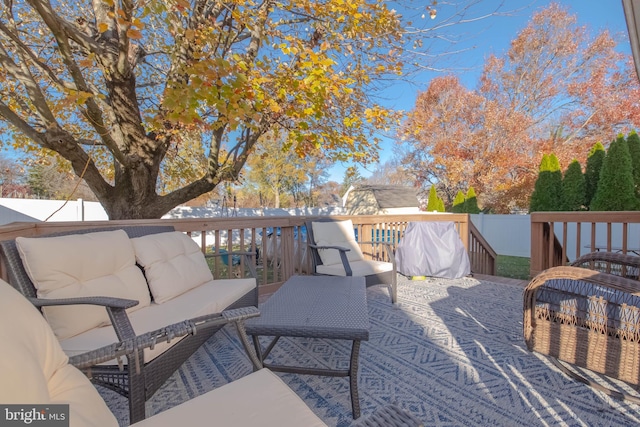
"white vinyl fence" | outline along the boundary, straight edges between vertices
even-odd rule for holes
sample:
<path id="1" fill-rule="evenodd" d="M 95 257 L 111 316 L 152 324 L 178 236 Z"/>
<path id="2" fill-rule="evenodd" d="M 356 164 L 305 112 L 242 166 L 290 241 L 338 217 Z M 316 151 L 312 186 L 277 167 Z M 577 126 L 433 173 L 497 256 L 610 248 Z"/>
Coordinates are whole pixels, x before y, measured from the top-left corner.
<path id="1" fill-rule="evenodd" d="M 530 257 L 531 238 L 530 215 L 517 215 L 471 214 L 471 221 L 495 251 L 500 255 L 506 255 L 522 257 Z"/>

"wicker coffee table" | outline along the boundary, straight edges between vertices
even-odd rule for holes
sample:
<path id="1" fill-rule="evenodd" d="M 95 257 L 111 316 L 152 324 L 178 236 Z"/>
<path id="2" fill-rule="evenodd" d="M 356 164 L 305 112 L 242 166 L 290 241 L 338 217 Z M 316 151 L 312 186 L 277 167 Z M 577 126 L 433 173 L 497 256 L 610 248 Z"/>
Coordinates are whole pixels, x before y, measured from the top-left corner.
<path id="1" fill-rule="evenodd" d="M 328 376 L 349 376 L 352 407 L 352 413 L 354 420 L 360 416 L 360 408 L 357 383 L 358 359 L 361 340 L 369 340 L 369 320 L 364 277 L 312 276 L 293 276 L 259 308 L 262 316 L 246 320 L 246 332 L 252 336 L 257 354 L 262 362 L 266 359 L 280 337 L 301 337 L 352 340 L 352 345 L 350 361 L 348 369 L 331 369 L 295 366 L 275 365 L 263 362 L 264 366 L 274 371 L 292 373 Z M 259 336 L 270 336 L 275 337 L 264 350 L 258 341 Z"/>

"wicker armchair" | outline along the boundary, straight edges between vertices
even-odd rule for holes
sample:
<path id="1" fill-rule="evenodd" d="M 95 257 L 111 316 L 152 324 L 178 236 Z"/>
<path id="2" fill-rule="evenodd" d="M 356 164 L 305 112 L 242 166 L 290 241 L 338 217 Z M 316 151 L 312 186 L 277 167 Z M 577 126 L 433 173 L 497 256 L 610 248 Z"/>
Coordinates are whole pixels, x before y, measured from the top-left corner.
<path id="1" fill-rule="evenodd" d="M 183 331 L 184 324 L 170 325 L 165 329 L 169 338 L 186 335 L 183 339 L 149 362 L 145 362 L 142 347 L 126 354 L 127 362 L 126 366 L 110 365 L 97 365 L 93 354 L 74 356 L 69 360 L 79 368 L 87 368 L 93 382 L 112 390 L 128 398 L 131 424 L 145 418 L 145 403 L 176 370 L 209 338 L 223 326 L 225 322 L 209 321 L 204 317 L 189 325 L 196 325 L 189 331 Z M 8 282 L 30 300 L 38 308 L 55 305 L 87 304 L 105 306 L 119 341 L 129 341 L 134 339 L 136 334 L 125 310 L 138 302 L 119 298 L 95 297 L 73 298 L 52 300 L 38 299 L 36 289 L 23 265 L 15 240 L 0 241 L 0 247 L 5 265 Z M 130 226 L 113 228 L 88 229 L 52 234 L 43 237 L 90 233 L 118 229 L 124 230 L 130 238 L 174 231 L 173 226 Z M 257 287 L 224 309 L 258 306 Z M 217 314 L 208 317 L 217 318 L 221 316 Z"/>
<path id="2" fill-rule="evenodd" d="M 621 276 L 573 266 L 549 268 L 533 278 L 524 291 L 524 308 L 523 327 L 524 339 L 529 350 L 550 356 L 559 368 L 572 377 L 616 397 L 640 403 L 640 399 L 611 389 L 589 380 L 561 363 L 563 362 L 620 380 L 637 387 L 640 382 L 640 282 Z M 611 270 L 613 265 L 610 261 L 596 260 L 588 257 L 583 260 L 585 265 L 599 265 Z M 624 268 L 615 270 L 621 272 Z"/>
<path id="3" fill-rule="evenodd" d="M 345 227 L 336 226 L 331 228 L 331 232 L 325 232 L 330 228 L 324 227 L 325 235 L 315 236 L 313 223 L 338 223 L 340 222 L 330 218 L 317 218 L 306 222 L 308 248 L 311 254 L 312 266 L 312 273 L 318 275 L 360 276 L 365 277 L 366 286 L 388 285 L 392 303 L 397 303 L 397 271 L 395 257 L 390 244 L 382 241 L 375 241 L 357 242 L 350 220 L 344 222 L 350 229 L 348 235 L 341 235 Z M 363 245 L 383 246 L 389 262 L 364 259 L 358 248 Z M 321 251 L 332 252 L 338 256 L 332 256 L 337 262 L 329 264 L 324 260 Z M 347 247 L 351 243 L 356 246 Z"/>

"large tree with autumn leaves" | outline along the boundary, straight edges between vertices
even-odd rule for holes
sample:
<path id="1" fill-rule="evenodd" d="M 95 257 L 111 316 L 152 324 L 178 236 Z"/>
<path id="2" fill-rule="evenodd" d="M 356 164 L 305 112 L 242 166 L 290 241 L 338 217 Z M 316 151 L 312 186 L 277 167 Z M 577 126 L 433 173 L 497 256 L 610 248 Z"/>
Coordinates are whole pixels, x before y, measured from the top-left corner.
<path id="1" fill-rule="evenodd" d="M 343 0 L 281 2 L 272 0 L 150 0 L 142 3 L 123 0 L 68 1 L 18 0 L 0 5 L 0 130 L 14 146 L 61 156 L 82 177 L 103 205 L 111 219 L 160 217 L 173 207 L 209 191 L 224 182 L 237 180 L 258 139 L 276 126 L 286 134 L 284 147 L 301 154 L 322 148 L 327 157 L 365 161 L 376 159 L 374 130 L 386 127 L 392 114 L 372 101 L 365 91 L 376 77 L 395 75 L 401 71 L 401 49 L 391 48 L 403 45 L 401 17 L 383 1 Z"/>
<path id="2" fill-rule="evenodd" d="M 418 96 L 415 107 L 404 124 L 401 134 L 410 148 L 406 150 L 405 163 L 426 186 L 435 181 L 451 201 L 457 192 L 473 185 L 482 197 L 481 205 L 496 212 L 508 212 L 515 208 L 526 208 L 537 176 L 537 164 L 543 153 L 554 152 L 562 164 L 568 164 L 575 157 L 583 163 L 590 148 L 597 140 L 607 141 L 617 132 L 625 133 L 640 124 L 640 89 L 630 55 L 621 54 L 612 35 L 605 31 L 592 35 L 587 28 L 577 24 L 576 17 L 559 4 L 552 4 L 534 15 L 529 23 L 517 36 L 504 56 L 488 58 L 476 90 L 466 89 L 454 75 L 434 79 L 427 90 Z"/>

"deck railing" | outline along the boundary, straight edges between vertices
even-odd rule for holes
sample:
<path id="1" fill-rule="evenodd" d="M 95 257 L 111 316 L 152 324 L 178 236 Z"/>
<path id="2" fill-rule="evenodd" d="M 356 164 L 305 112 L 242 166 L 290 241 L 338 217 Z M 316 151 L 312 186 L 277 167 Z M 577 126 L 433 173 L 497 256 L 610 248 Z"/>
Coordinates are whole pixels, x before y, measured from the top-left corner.
<path id="1" fill-rule="evenodd" d="M 304 223 L 310 217 L 300 216 L 282 216 L 278 217 L 239 217 L 108 221 L 36 223 L 14 223 L 0 227 L 0 240 L 14 239 L 19 236 L 30 237 L 79 229 L 113 227 L 132 225 L 171 225 L 177 230 L 189 234 L 202 248 L 204 253 L 249 252 L 255 255 L 254 259 L 258 266 L 259 281 L 262 293 L 270 293 L 294 274 L 310 274 L 310 259 L 307 255 Z M 336 219 L 351 219 L 361 241 L 383 239 L 396 248 L 409 222 L 414 221 L 453 221 L 464 245 L 469 252 L 473 272 L 481 274 L 495 274 L 496 253 L 474 227 L 467 214 L 426 214 L 331 216 Z M 212 257 L 215 278 L 239 276 L 245 272 L 245 258 L 221 257 Z M 372 258 L 386 260 L 386 253 L 364 249 L 363 253 Z M 4 261 L 0 260 L 0 273 L 5 280 Z"/>
<path id="2" fill-rule="evenodd" d="M 531 248 L 530 271 L 531 277 L 550 267 L 562 265 L 586 253 L 601 250 L 638 254 L 640 250 L 640 212 L 539 212 L 531 214 Z"/>

